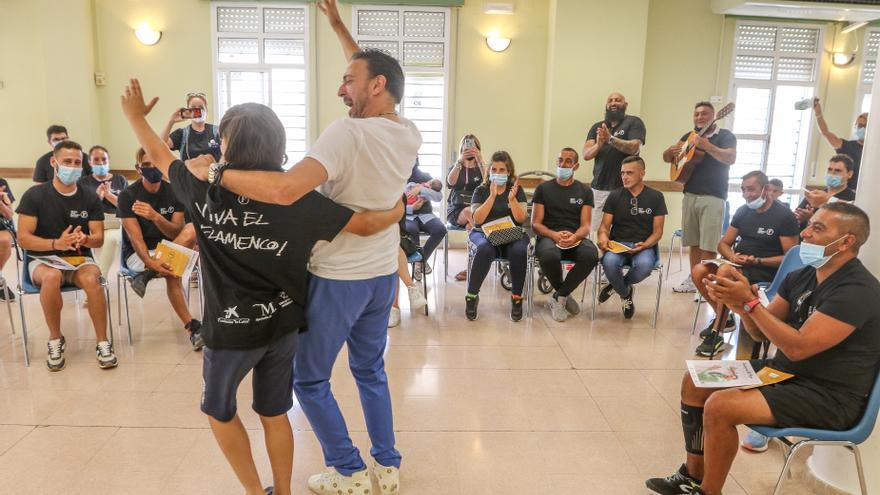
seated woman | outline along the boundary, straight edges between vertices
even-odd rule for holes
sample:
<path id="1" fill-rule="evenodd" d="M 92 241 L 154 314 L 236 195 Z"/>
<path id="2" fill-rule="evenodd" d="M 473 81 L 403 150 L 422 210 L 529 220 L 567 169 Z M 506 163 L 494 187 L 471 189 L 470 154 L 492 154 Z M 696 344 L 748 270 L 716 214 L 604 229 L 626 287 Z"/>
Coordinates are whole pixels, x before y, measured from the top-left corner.
<path id="1" fill-rule="evenodd" d="M 447 223 L 470 231 L 473 227 L 473 212 L 470 207 L 474 190 L 483 182 L 486 175 L 485 166 L 480 152 L 481 148 L 479 139 L 474 134 L 467 134 L 462 139 L 460 145 L 460 154 L 447 175 L 446 182 L 449 189 L 447 212 Z M 467 280 L 467 270 L 463 270 L 454 277 L 459 281 Z"/>
<path id="2" fill-rule="evenodd" d="M 527 254 L 529 240 L 526 234 L 517 240 L 500 246 L 493 246 L 481 228 L 483 224 L 509 216 L 516 225 L 520 225 L 526 220 L 527 214 L 526 195 L 519 185 L 515 172 L 513 160 L 505 150 L 493 153 L 491 166 L 483 184 L 476 188 L 472 197 L 471 206 L 475 226 L 469 234 L 469 240 L 474 246 L 474 251 L 466 300 L 466 317 L 470 320 L 476 320 L 480 288 L 495 258 L 500 257 L 509 260 L 512 277 L 512 288 L 510 318 L 514 321 L 519 321 L 522 317 L 523 290 L 526 276 Z"/>
<path id="3" fill-rule="evenodd" d="M 117 217 L 117 211 L 118 195 L 129 185 L 124 176 L 112 174 L 110 170 L 109 151 L 103 146 L 94 144 L 89 151 L 89 160 L 92 166 L 93 174 L 81 177 L 77 185 L 95 193 L 101 201 L 104 212 L 104 243 L 102 247 L 93 250 L 96 257 L 96 261 L 103 275 L 107 278 L 111 266 L 118 250 L 121 240 L 120 223 Z"/>
<path id="4" fill-rule="evenodd" d="M 419 169 L 419 162 L 417 158 L 407 183 L 406 197 L 407 201 L 405 224 L 406 231 L 412 239 L 418 242 L 420 233 L 425 233 L 429 236 L 422 249 L 422 255 L 425 260 L 424 269 L 427 275 L 432 271 L 427 262 L 431 255 L 447 233 L 446 227 L 438 217 L 433 214 L 431 201 L 438 202 L 442 200 L 442 183 Z M 417 280 L 421 279 L 422 264 L 417 264 L 415 276 Z"/>

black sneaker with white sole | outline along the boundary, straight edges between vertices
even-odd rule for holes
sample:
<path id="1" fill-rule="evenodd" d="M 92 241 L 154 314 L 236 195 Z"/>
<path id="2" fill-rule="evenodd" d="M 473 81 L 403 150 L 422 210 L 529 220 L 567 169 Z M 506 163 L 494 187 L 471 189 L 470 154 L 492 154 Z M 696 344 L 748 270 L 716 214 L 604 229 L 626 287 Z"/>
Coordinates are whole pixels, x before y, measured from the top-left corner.
<path id="1" fill-rule="evenodd" d="M 189 336 L 193 350 L 196 351 L 201 351 L 205 344 L 200 332 L 201 324 L 199 320 L 194 319 L 185 325 L 185 329 L 189 332 Z"/>
<path id="2" fill-rule="evenodd" d="M 466 318 L 471 321 L 477 320 L 477 312 L 479 301 L 479 295 L 466 295 L 466 309 L 465 307 Z"/>
<path id="3" fill-rule="evenodd" d="M 602 287 L 598 295 L 598 303 L 604 303 L 610 298 L 613 291 L 613 286 L 609 283 Z"/>
<path id="4" fill-rule="evenodd" d="M 66 366 L 66 360 L 64 357 L 64 352 L 66 349 L 66 341 L 64 336 L 61 336 L 60 339 L 55 339 L 49 340 L 47 345 L 48 349 L 47 366 L 48 370 L 53 372 L 60 371 Z"/>
<path id="5" fill-rule="evenodd" d="M 633 317 L 635 310 L 633 296 L 634 298 L 634 286 L 631 285 L 629 293 L 626 297 L 621 298 L 622 302 L 623 315 L 625 319 L 630 319 Z"/>
<path id="6" fill-rule="evenodd" d="M 523 315 L 523 296 L 511 295 L 511 302 L 510 317 L 512 321 L 517 322 L 521 320 Z"/>
<path id="7" fill-rule="evenodd" d="M 143 299 L 149 281 L 157 276 L 156 272 L 151 270 L 147 270 L 134 276 L 130 283 L 133 292 Z"/>
<path id="8" fill-rule="evenodd" d="M 724 327 L 723 332 L 730 332 L 736 329 L 736 321 L 733 313 L 730 313 Z M 700 338 L 706 338 L 713 330 L 716 320 L 713 316 L 713 318 L 705 328 L 699 334 Z"/>
<path id="9" fill-rule="evenodd" d="M 677 472 L 665 478 L 651 478 L 646 481 L 646 487 L 656 493 L 663 495 L 684 495 L 701 494 L 705 493 L 700 488 L 700 483 L 689 474 L 685 465 L 683 463 Z"/>
<path id="10" fill-rule="evenodd" d="M 698 355 L 705 357 L 712 357 L 718 354 L 724 344 L 724 339 L 722 335 L 713 331 L 712 333 L 703 339 L 702 343 L 696 348 L 695 353 Z"/>

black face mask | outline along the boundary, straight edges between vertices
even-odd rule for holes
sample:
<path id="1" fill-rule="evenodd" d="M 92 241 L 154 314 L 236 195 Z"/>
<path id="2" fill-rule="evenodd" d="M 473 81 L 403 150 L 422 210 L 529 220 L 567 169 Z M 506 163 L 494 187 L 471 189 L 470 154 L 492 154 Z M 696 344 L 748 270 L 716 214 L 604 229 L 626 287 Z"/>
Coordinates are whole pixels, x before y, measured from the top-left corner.
<path id="1" fill-rule="evenodd" d="M 621 122 L 625 116 L 625 108 L 619 107 L 617 111 L 612 111 L 606 107 L 605 116 L 605 121 L 610 123 L 611 122 Z"/>

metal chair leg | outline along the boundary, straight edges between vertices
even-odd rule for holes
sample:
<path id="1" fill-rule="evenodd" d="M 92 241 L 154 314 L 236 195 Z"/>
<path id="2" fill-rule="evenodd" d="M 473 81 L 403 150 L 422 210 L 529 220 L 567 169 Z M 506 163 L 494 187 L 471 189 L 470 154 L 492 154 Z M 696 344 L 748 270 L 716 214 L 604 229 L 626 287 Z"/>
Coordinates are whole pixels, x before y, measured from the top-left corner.
<path id="1" fill-rule="evenodd" d="M 793 445 L 787 454 L 784 466 L 776 485 L 774 489 L 773 495 L 780 495 L 781 493 L 783 484 L 791 468 L 794 459 L 800 447 L 801 447 L 809 441 L 802 441 Z"/>
<path id="2" fill-rule="evenodd" d="M 858 474 L 861 491 L 861 495 L 868 495 L 863 465 L 859 449 L 857 445 L 854 444 L 850 447 L 854 455 Z"/>
<path id="3" fill-rule="evenodd" d="M 129 345 L 133 345 L 132 328 L 130 318 L 130 312 L 128 296 L 128 279 L 124 277 L 122 278 L 123 284 L 122 290 L 124 299 L 126 315 L 126 320 L 128 333 Z"/>
<path id="4" fill-rule="evenodd" d="M 677 236 L 673 235 L 670 241 L 670 245 L 669 249 L 668 260 L 666 268 L 666 275 L 668 278 L 671 267 L 671 265 L 672 256 L 674 249 L 674 243 L 676 237 Z"/>
<path id="5" fill-rule="evenodd" d="M 448 263 L 449 255 L 448 257 L 449 243 L 449 233 L 448 231 L 445 237 L 444 235 L 444 274 L 445 278 L 448 278 L 449 271 L 448 268 Z"/>
<path id="6" fill-rule="evenodd" d="M 422 280 L 423 290 L 423 294 L 427 301 L 427 282 L 426 265 L 426 261 L 422 260 L 422 271 L 423 275 Z M 424 312 L 425 316 L 429 316 L 429 310 L 427 302 L 424 307 Z"/>
<path id="7" fill-rule="evenodd" d="M 28 348 L 27 327 L 26 323 L 25 310 L 23 300 L 24 295 L 23 291 L 19 291 L 19 306 L 22 324 L 22 342 L 26 367 L 29 367 L 30 362 L 29 359 Z"/>
<path id="8" fill-rule="evenodd" d="M 122 312 L 121 303 L 121 285 L 122 281 L 120 280 L 124 277 L 121 272 L 117 272 L 117 317 L 121 326 L 122 321 L 122 317 L 121 310 Z"/>
<path id="9" fill-rule="evenodd" d="M 658 271 L 657 269 L 659 279 L 658 282 L 657 291 L 656 295 L 655 308 L 652 320 L 652 328 L 656 328 L 657 320 L 659 309 L 660 301 L 662 292 L 663 276 L 663 271 L 662 266 Z"/>
<path id="10" fill-rule="evenodd" d="M 703 295 L 700 295 L 696 303 L 696 308 L 693 321 L 692 330 L 692 336 L 695 332 L 699 315 L 700 306 L 703 301 L 702 296 Z"/>
<path id="11" fill-rule="evenodd" d="M 592 295 L 591 320 L 595 320 L 597 301 L 597 286 L 599 285 L 601 278 L 601 263 L 594 270 L 594 274 L 592 288 Z"/>
<path id="12" fill-rule="evenodd" d="M 15 334 L 15 328 L 14 321 L 11 309 L 11 305 L 10 300 L 12 292 L 5 283 L 3 288 L 5 297 L 5 302 L 7 309 L 11 330 L 13 337 Z"/>
<path id="13" fill-rule="evenodd" d="M 109 341 L 112 345 L 114 342 L 114 337 L 112 315 L 112 311 L 110 303 L 110 294 L 109 285 L 106 280 L 107 279 L 102 279 L 102 286 L 104 290 L 106 299 L 107 319 L 107 327 L 109 334 Z"/>

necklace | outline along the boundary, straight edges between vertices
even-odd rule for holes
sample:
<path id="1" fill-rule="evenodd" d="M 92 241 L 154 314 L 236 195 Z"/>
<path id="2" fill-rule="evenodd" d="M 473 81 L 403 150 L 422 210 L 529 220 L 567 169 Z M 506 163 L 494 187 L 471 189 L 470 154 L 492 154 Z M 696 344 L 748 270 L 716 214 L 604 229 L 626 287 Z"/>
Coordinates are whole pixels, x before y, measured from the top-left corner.
<path id="1" fill-rule="evenodd" d="M 384 112 L 377 115 L 374 117 L 382 117 L 388 115 L 397 115 L 399 114 L 395 111 L 391 111 L 393 112 Z"/>

